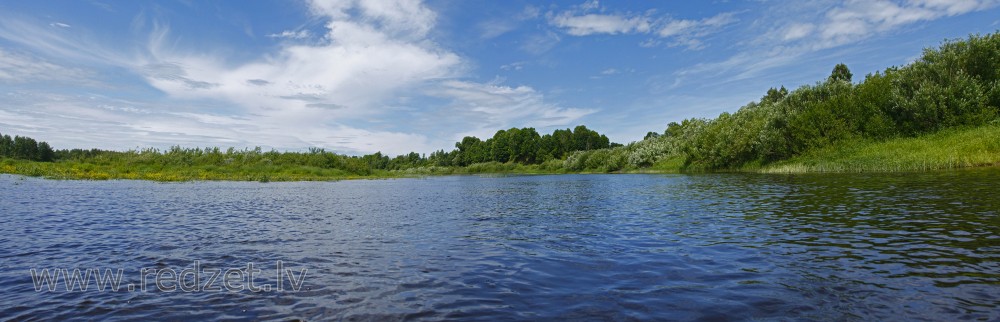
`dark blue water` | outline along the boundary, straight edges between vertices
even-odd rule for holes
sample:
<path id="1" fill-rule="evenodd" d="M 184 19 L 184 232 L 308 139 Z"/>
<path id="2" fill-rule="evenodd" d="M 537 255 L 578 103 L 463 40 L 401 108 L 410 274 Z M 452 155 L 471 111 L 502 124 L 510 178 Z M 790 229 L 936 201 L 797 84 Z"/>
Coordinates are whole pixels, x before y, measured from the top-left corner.
<path id="1" fill-rule="evenodd" d="M 213 182 L 163 183 L 124 181 L 56 181 L 0 175 L 0 317 L 21 320 L 265 319 L 352 320 L 438 319 L 533 320 L 541 319 L 798 320 L 1000 320 L 1000 170 L 991 170 L 885 175 L 576 175 L 495 177 L 455 176 L 392 180 L 284 183 Z M 307 270 L 300 289 L 277 291 L 167 291 L 149 285 L 145 291 L 124 289 L 124 285 L 141 283 L 140 269 L 192 270 L 197 260 L 201 268 L 238 269 L 253 263 L 263 271 L 254 282 L 276 286 L 278 261 L 295 273 Z M 35 290 L 30 269 L 123 269 L 122 289 L 98 291 L 92 280 L 88 290 Z"/>

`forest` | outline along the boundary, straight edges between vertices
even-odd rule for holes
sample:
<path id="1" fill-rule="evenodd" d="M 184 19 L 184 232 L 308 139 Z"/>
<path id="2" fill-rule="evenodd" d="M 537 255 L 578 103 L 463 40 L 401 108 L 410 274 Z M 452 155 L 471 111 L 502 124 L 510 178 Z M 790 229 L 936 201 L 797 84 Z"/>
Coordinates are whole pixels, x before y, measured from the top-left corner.
<path id="1" fill-rule="evenodd" d="M 499 131 L 491 138 L 464 137 L 451 151 L 440 150 L 424 156 L 415 152 L 392 157 L 378 153 L 361 156 L 347 156 L 312 147 L 308 152 L 281 152 L 256 149 L 179 148 L 124 151 L 90 150 L 53 150 L 48 143 L 21 136 L 0 135 L 0 172 L 66 178 L 131 178 L 161 180 L 216 179 L 225 180 L 320 180 L 352 177 L 497 172 L 553 173 L 594 172 L 773 171 L 777 169 L 800 169 L 804 171 L 888 171 L 923 170 L 1000 164 L 1000 32 L 982 36 L 973 34 L 966 39 L 946 41 L 938 47 L 925 49 L 921 57 L 912 63 L 867 75 L 857 83 L 847 65 L 837 64 L 826 79 L 790 91 L 782 86 L 769 89 L 760 99 L 746 104 L 733 113 L 723 113 L 714 119 L 692 118 L 667 124 L 663 131 L 649 132 L 644 139 L 624 145 L 610 142 L 606 136 L 582 126 L 541 135 L 533 128 L 514 128 Z M 847 163 L 818 166 L 835 157 Z M 915 160 L 908 164 L 891 164 L 899 160 Z M 919 149 L 899 149 L 898 146 L 923 147 Z"/>

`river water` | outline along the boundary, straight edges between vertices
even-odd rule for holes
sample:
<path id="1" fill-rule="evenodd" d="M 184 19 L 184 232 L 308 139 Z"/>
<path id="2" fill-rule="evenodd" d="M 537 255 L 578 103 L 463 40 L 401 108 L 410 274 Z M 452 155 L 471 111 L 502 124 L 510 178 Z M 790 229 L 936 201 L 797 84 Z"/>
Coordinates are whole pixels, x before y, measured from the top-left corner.
<path id="1" fill-rule="evenodd" d="M 411 179 L 276 183 L 238 182 L 157 183 L 137 181 L 57 181 L 5 175 L 0 177 L 0 318 L 57 320 L 234 319 L 377 320 L 420 319 L 549 320 L 553 319 L 778 320 L 998 320 L 1000 311 L 1000 169 L 983 169 L 948 172 L 895 174 L 783 175 L 738 174 L 658 175 L 447 176 Z M 99 290 L 94 278 L 68 292 L 64 274 L 76 269 L 83 275 L 121 271 L 119 288 Z M 54 281 L 41 278 L 43 270 L 56 277 Z"/>

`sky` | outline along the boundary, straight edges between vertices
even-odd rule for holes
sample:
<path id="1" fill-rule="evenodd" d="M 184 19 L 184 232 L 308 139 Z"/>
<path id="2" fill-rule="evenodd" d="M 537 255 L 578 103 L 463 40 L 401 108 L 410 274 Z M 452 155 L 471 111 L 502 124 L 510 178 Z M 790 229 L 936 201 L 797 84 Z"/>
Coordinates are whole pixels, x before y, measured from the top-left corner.
<path id="1" fill-rule="evenodd" d="M 667 123 L 695 117 L 713 117 L 759 99 L 771 87 L 797 88 L 825 79 L 836 63 L 846 63 L 859 82 L 867 74 L 914 61 L 924 48 L 939 46 L 945 40 L 1000 31 L 1000 0 L 589 1 L 355 0 L 155 1 L 57 0 L 0 2 L 0 133 L 33 137 L 59 148 L 96 148 L 118 150 L 173 147 L 230 147 L 304 151 L 313 146 L 352 156 L 380 151 L 390 155 L 451 149 L 463 136 L 491 137 L 498 129 L 533 127 L 542 134 L 583 124 L 622 144 L 639 140 L 649 131 L 663 132 Z"/>

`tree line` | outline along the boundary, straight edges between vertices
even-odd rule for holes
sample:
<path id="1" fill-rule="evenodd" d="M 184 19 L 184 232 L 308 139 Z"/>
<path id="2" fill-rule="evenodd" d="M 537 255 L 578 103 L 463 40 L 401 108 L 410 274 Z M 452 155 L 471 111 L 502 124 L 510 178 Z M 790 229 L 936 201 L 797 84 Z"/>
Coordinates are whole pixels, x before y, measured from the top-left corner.
<path id="1" fill-rule="evenodd" d="M 621 145 L 612 142 L 604 135 L 580 125 L 572 129 L 557 129 L 551 134 L 540 135 L 534 128 L 515 128 L 497 131 L 493 137 L 484 141 L 474 136 L 467 136 L 455 144 L 456 149 L 450 152 L 440 150 L 432 153 L 431 160 L 438 166 L 466 166 L 477 163 L 492 162 L 506 163 L 511 162 L 523 164 L 538 164 L 547 160 L 560 159 L 571 152 L 587 150 L 604 149 Z"/>
<path id="2" fill-rule="evenodd" d="M 240 150 L 233 148 L 225 150 L 216 147 L 202 148 L 184 148 L 176 146 L 163 150 L 153 148 L 127 151 L 113 151 L 94 149 L 53 150 L 47 142 L 39 142 L 31 138 L 0 136 L 0 157 L 45 162 L 64 160 L 108 164 L 175 166 L 211 165 L 222 166 L 307 166 L 329 169 L 339 169 L 352 174 L 367 175 L 376 170 L 402 170 L 419 167 L 440 166 L 466 166 L 478 163 L 496 162 L 501 163 L 537 164 L 546 160 L 562 158 L 568 153 L 576 151 L 607 148 L 615 146 L 606 136 L 580 125 L 572 129 L 558 129 L 551 134 L 539 135 L 534 128 L 514 128 L 499 131 L 485 141 L 473 136 L 466 137 L 460 142 L 455 143 L 455 149 L 447 152 L 443 150 L 435 151 L 428 156 L 414 152 L 392 157 L 379 152 L 361 156 L 342 155 L 319 148 L 311 148 L 306 152 L 292 152 L 264 151 L 259 147 Z"/>
<path id="3" fill-rule="evenodd" d="M 29 137 L 16 136 L 12 137 L 8 135 L 4 135 L 0 134 L 0 157 L 46 162 L 53 161 L 55 157 L 55 152 L 47 142 L 39 142 Z"/>

